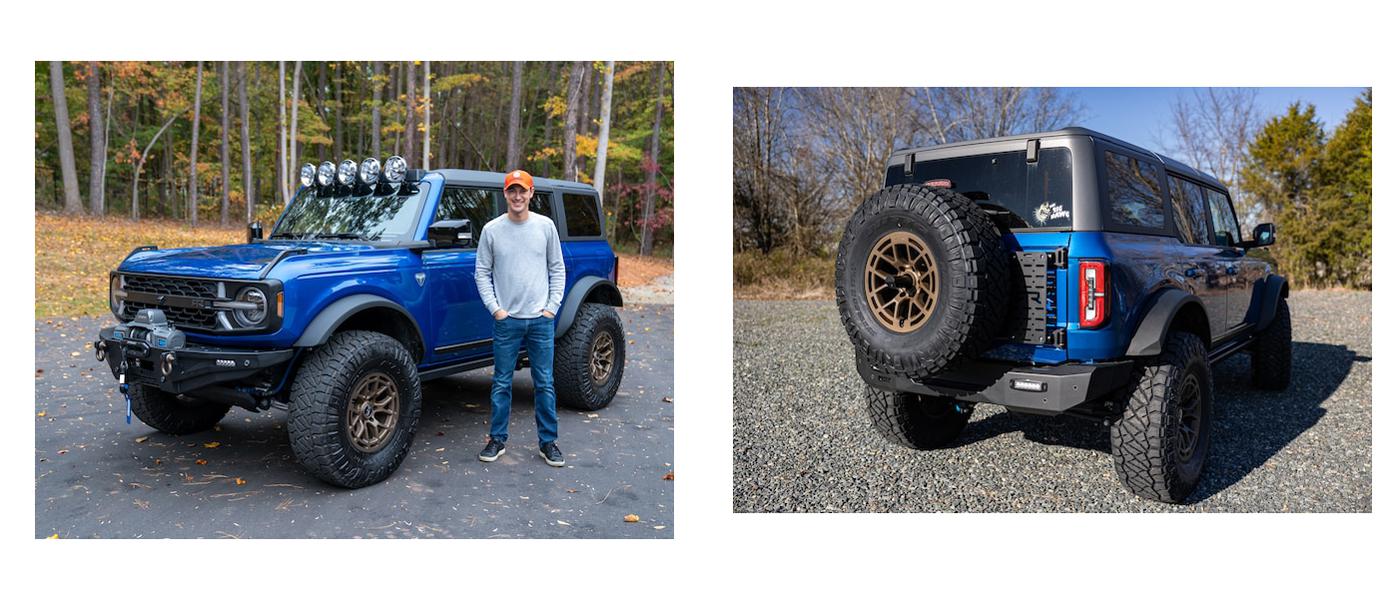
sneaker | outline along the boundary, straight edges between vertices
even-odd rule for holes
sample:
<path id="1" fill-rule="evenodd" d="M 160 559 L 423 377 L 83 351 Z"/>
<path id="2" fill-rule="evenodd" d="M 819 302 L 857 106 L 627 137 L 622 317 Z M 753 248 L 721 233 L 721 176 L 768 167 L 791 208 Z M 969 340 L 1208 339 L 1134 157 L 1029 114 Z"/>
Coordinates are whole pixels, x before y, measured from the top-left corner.
<path id="1" fill-rule="evenodd" d="M 488 443 L 478 456 L 479 460 L 486 462 L 494 462 L 500 455 L 504 448 L 504 443 L 492 437 Z"/>
<path id="2" fill-rule="evenodd" d="M 563 455 L 555 443 L 551 442 L 540 446 L 539 453 L 549 466 L 560 467 L 564 466 L 565 462 Z"/>

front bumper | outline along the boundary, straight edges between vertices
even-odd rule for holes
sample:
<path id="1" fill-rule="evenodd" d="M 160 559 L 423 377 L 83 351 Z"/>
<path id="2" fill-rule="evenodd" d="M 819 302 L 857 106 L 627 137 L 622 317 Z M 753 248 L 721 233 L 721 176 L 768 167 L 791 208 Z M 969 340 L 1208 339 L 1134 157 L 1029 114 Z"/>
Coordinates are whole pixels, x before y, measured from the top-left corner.
<path id="1" fill-rule="evenodd" d="M 155 347 L 145 341 L 115 336 L 116 326 L 101 329 L 95 345 L 100 359 L 107 363 L 115 378 L 125 374 L 125 383 L 147 385 L 177 394 L 246 379 L 265 369 L 285 363 L 293 357 L 295 349 L 272 350 L 236 349 L 189 344 L 173 349 Z M 168 374 L 162 367 L 170 360 Z"/>
<path id="2" fill-rule="evenodd" d="M 1132 361 L 1089 363 L 1073 363 L 1051 366 L 1038 366 L 990 361 L 976 361 L 959 368 L 956 372 L 942 374 L 937 378 L 925 381 L 916 381 L 902 375 L 876 371 L 857 356 L 857 368 L 863 379 L 874 388 L 934 396 L 955 397 L 962 401 L 996 404 L 1016 411 L 1043 414 L 1059 414 L 1100 399 L 1129 383 L 1132 369 Z"/>

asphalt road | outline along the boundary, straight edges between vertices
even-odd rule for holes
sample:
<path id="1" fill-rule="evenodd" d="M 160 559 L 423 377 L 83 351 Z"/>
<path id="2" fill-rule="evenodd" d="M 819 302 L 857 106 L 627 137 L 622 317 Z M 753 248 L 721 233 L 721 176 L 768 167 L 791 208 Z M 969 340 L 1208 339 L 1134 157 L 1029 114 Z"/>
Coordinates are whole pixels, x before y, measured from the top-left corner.
<path id="1" fill-rule="evenodd" d="M 568 464 L 563 468 L 548 467 L 536 453 L 531 384 L 527 370 L 516 373 L 510 443 L 501 459 L 488 465 L 474 458 L 488 437 L 490 368 L 426 383 L 422 414 L 414 446 L 397 472 L 384 482 L 355 491 L 331 487 L 309 476 L 296 464 L 284 429 L 285 411 L 254 414 L 235 407 L 215 431 L 180 437 L 158 433 L 138 420 L 125 424 L 125 405 L 108 370 L 93 359 L 90 342 L 111 317 L 36 321 L 35 536 L 71 538 L 672 538 L 673 533 L 673 445 L 673 310 L 668 304 L 631 305 L 621 311 L 628 342 L 625 378 L 612 405 L 593 414 L 559 408 L 560 444 Z M 639 522 L 625 523 L 626 515 L 637 515 Z"/>
<path id="2" fill-rule="evenodd" d="M 1266 393 L 1250 387 L 1249 357 L 1235 356 L 1215 367 L 1215 433 L 1206 475 L 1186 505 L 1175 506 L 1139 499 L 1122 488 L 1114 475 L 1106 426 L 1081 420 L 1017 415 L 992 405 L 979 405 L 955 448 L 920 452 L 888 444 L 871 427 L 864 407 L 863 383 L 855 369 L 852 350 L 833 301 L 738 301 L 735 306 L 734 359 L 734 511 L 739 512 L 921 512 L 944 511 L 999 512 L 1368 512 L 1372 510 L 1372 426 L 1371 293 L 1362 292 L 1295 292 L 1290 300 L 1294 331 L 1294 371 L 1290 390 Z"/>

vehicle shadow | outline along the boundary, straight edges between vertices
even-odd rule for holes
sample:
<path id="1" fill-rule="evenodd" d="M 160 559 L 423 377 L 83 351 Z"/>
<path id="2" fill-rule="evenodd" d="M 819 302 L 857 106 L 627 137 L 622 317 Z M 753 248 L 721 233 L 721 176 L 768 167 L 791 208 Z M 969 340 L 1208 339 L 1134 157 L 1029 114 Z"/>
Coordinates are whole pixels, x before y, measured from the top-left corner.
<path id="1" fill-rule="evenodd" d="M 1293 346 L 1293 377 L 1289 389 L 1275 392 L 1256 389 L 1252 386 L 1250 358 L 1239 354 L 1218 364 L 1213 369 L 1215 394 L 1213 436 L 1206 473 L 1187 503 L 1200 502 L 1228 488 L 1259 467 L 1319 421 L 1326 412 L 1321 406 L 1342 384 L 1350 373 L 1354 363 L 1372 360 L 1342 345 L 1296 342 Z M 1037 443 L 1072 447 L 1110 453 L 1109 431 L 1102 424 L 1066 416 L 1049 418 L 1003 411 L 970 423 L 956 442 L 956 448 L 1020 430 L 1027 440 Z"/>

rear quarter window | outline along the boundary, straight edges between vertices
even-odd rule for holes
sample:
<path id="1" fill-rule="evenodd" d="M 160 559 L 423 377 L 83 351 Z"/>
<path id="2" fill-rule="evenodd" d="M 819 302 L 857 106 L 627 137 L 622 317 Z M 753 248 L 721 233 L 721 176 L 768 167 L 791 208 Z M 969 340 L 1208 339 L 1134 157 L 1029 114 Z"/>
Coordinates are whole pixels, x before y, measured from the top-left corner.
<path id="1" fill-rule="evenodd" d="M 563 198 L 563 206 L 565 221 L 566 235 L 572 237 L 586 237 L 600 236 L 602 232 L 600 215 L 598 213 L 598 202 L 593 195 L 564 193 Z"/>
<path id="2" fill-rule="evenodd" d="M 1111 151 L 1105 151 L 1106 187 L 1105 197 L 1107 201 L 1110 222 L 1115 225 L 1141 229 L 1163 230 L 1165 225 L 1165 211 L 1159 171 L 1156 166 L 1146 161 Z"/>

